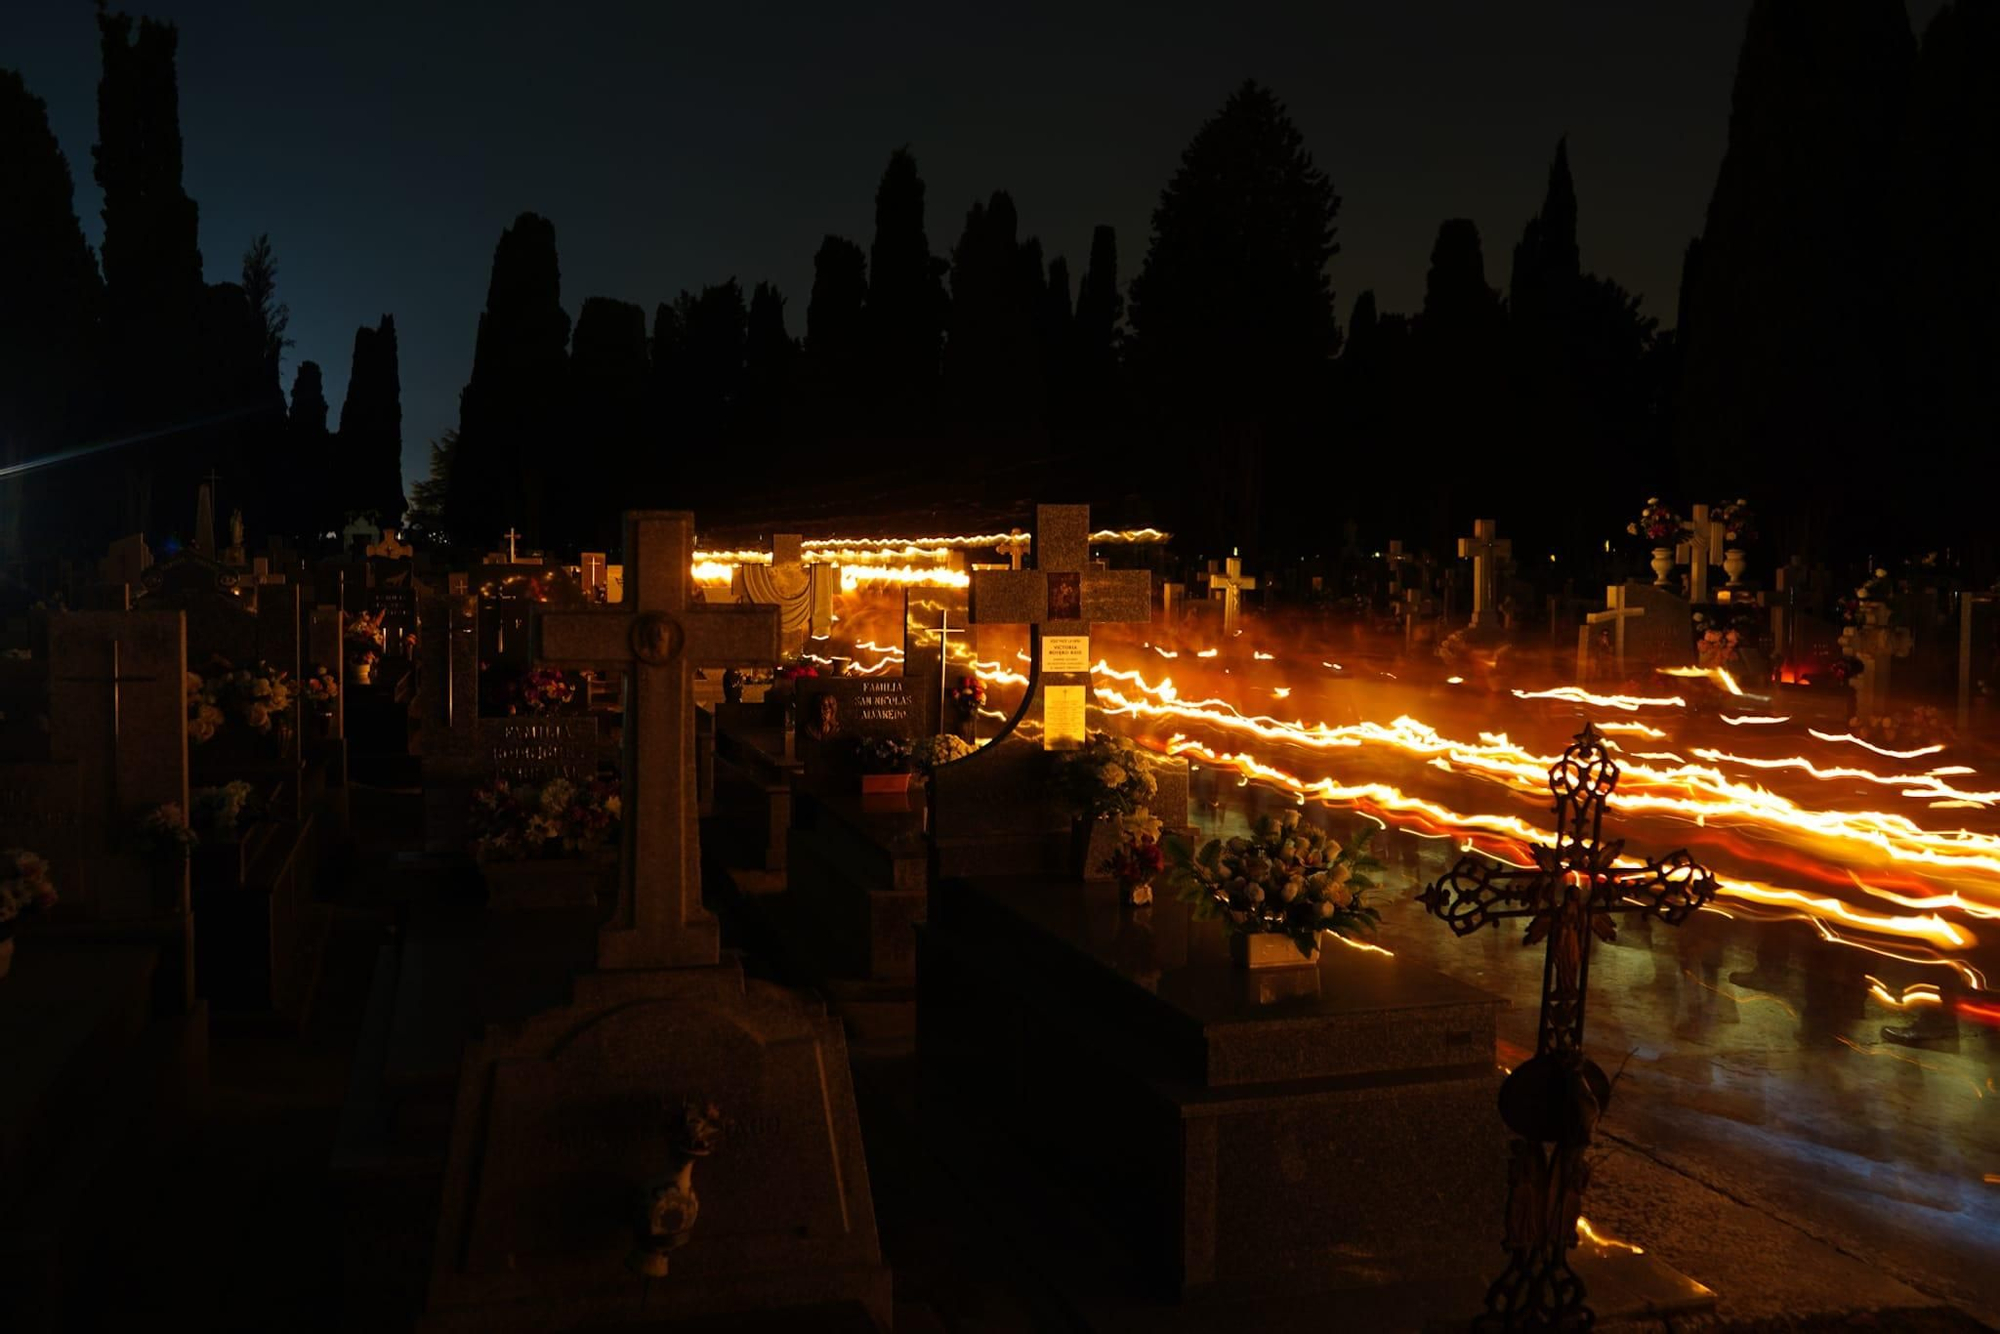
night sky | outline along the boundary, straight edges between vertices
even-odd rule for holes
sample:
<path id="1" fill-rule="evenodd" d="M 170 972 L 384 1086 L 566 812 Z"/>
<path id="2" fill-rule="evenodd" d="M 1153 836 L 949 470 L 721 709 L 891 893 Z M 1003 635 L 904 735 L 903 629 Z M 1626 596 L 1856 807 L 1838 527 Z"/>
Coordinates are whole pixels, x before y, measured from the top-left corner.
<path id="1" fill-rule="evenodd" d="M 519 211 L 541 211 L 557 224 L 567 310 L 600 293 L 652 306 L 708 282 L 775 280 L 786 295 L 789 330 L 803 335 L 813 250 L 828 231 L 869 244 L 874 186 L 891 148 L 909 143 L 925 175 L 932 250 L 948 254 L 970 202 L 998 187 L 1012 191 L 1026 233 L 1081 271 L 1093 223 L 1116 226 L 1126 281 L 1142 261 L 1151 207 L 1190 135 L 1246 75 L 1275 88 L 1343 197 L 1333 281 L 1343 325 L 1358 291 L 1373 285 L 1387 310 L 1419 306 L 1430 242 L 1441 218 L 1470 215 L 1485 239 L 1489 281 L 1503 287 L 1511 246 L 1539 200 L 1554 140 L 1567 132 L 1578 186 L 1583 263 L 1644 295 L 1647 311 L 1671 325 L 1682 247 L 1700 223 L 1725 140 L 1730 82 L 1748 0 L 1496 5 L 1487 0 L 1320 0 L 1291 7 L 1147 4 L 1108 14 L 1061 5 L 1033 14 L 988 6 L 479 4 L 450 19 L 436 3 L 285 4 L 186 0 L 146 12 L 178 22 L 186 187 L 198 203 L 208 278 L 234 281 L 248 240 L 271 233 L 295 338 L 283 382 L 302 358 L 320 361 L 337 422 L 355 326 L 392 311 L 401 343 L 406 471 L 422 475 L 428 441 L 455 423 L 497 236 Z M 93 245 L 102 233 L 91 167 L 99 47 L 87 0 L 25 0 L 0 7 L 0 54 L 46 102 L 77 183 L 77 210 Z"/>

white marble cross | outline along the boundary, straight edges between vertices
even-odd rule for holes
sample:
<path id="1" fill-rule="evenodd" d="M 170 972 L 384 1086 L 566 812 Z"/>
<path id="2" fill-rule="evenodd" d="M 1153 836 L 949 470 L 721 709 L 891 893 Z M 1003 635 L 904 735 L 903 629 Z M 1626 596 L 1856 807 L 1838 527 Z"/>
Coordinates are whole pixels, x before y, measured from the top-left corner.
<path id="1" fill-rule="evenodd" d="M 1690 568 L 1689 602 L 1698 605 L 1708 602 L 1710 566 L 1721 561 L 1724 529 L 1721 523 L 1710 518 L 1710 507 L 1704 503 L 1692 506 L 1689 538 L 1676 546 L 1676 562 Z"/>
<path id="2" fill-rule="evenodd" d="M 1579 629 L 1577 673 L 1578 684 L 1584 684 L 1588 673 L 1590 638 L 1595 626 L 1608 623 L 1613 626 L 1614 658 L 1619 674 L 1623 673 L 1626 650 L 1626 627 L 1628 619 L 1645 615 L 1644 607 L 1627 607 L 1627 590 L 1625 584 L 1607 585 L 1605 610 L 1586 614 L 1584 626 Z"/>
<path id="3" fill-rule="evenodd" d="M 520 535 L 511 527 L 503 536 L 509 541 L 508 560 L 510 564 L 517 563 L 516 541 Z"/>
<path id="4" fill-rule="evenodd" d="M 718 923 L 701 905 L 694 757 L 693 671 L 698 666 L 737 666 L 773 662 L 778 654 L 778 615 L 775 607 L 691 605 L 690 578 L 694 546 L 693 515 L 683 512 L 627 511 L 624 523 L 625 597 L 617 607 L 543 612 L 536 616 L 537 660 L 555 667 L 617 667 L 626 676 L 623 738 L 622 849 L 618 907 L 599 937 L 599 966 L 604 969 L 712 965 L 720 959 Z"/>

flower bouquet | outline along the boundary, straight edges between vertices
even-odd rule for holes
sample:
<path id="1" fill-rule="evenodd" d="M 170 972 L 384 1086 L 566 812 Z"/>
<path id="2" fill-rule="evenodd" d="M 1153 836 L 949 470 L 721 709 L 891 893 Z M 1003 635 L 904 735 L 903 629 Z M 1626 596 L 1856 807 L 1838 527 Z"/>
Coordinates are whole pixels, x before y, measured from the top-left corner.
<path id="1" fill-rule="evenodd" d="M 1687 532 L 1686 520 L 1656 497 L 1648 499 L 1637 519 L 1625 525 L 1627 533 L 1639 538 L 1653 548 L 1672 548 L 1683 540 Z"/>
<path id="2" fill-rule="evenodd" d="M 942 765 L 962 759 L 973 753 L 975 747 L 960 736 L 948 733 L 916 740 L 911 746 L 911 764 L 918 773 L 929 774 Z"/>
<path id="3" fill-rule="evenodd" d="M 319 664 L 311 664 L 301 679 L 299 693 L 303 704 L 314 722 L 317 734 L 323 739 L 330 734 L 332 722 L 340 692 L 339 685 L 328 668 Z"/>
<path id="4" fill-rule="evenodd" d="M 53 906 L 58 897 L 50 877 L 47 862 L 37 854 L 20 848 L 0 849 L 0 979 L 9 971 L 14 946 L 13 935 L 19 920 L 24 914 L 43 912 Z"/>
<path id="5" fill-rule="evenodd" d="M 1165 868 L 1164 850 L 1160 841 L 1162 822 L 1143 807 L 1120 819 L 1121 830 L 1118 844 L 1103 868 L 1119 882 L 1122 902 L 1131 907 L 1149 907 L 1153 901 L 1152 884 Z"/>
<path id="6" fill-rule="evenodd" d="M 204 742 L 211 739 L 223 724 L 235 723 L 258 735 L 284 741 L 290 734 L 293 685 L 288 673 L 261 661 L 248 668 L 235 668 L 224 659 L 212 660 L 205 675 L 197 678 L 202 683 L 199 720 L 191 712 L 190 739 Z"/>
<path id="7" fill-rule="evenodd" d="M 562 669 L 536 668 L 525 672 L 513 682 L 509 690 L 506 710 L 509 715 L 526 714 L 544 715 L 556 713 L 573 701 L 576 694 L 576 686 Z"/>
<path id="8" fill-rule="evenodd" d="M 1746 499 L 1710 506 L 1710 520 L 1722 526 L 1725 546 L 1739 548 L 1754 544 L 1758 538 L 1755 515 Z"/>
<path id="9" fill-rule="evenodd" d="M 365 613 L 357 614 L 350 619 L 343 632 L 343 638 L 350 662 L 354 661 L 364 652 L 378 657 L 386 648 L 387 632 L 384 623 L 385 613 L 379 612 L 372 614 Z"/>
<path id="10" fill-rule="evenodd" d="M 207 684 L 199 674 L 187 671 L 185 678 L 187 728 L 189 743 L 199 745 L 211 739 L 224 721 L 222 712 L 210 699 Z"/>
<path id="11" fill-rule="evenodd" d="M 584 782 L 555 777 L 541 784 L 513 784 L 501 778 L 475 791 L 470 815 L 471 845 L 475 860 L 485 862 L 574 857 L 608 846 L 615 840 L 622 811 L 619 780 L 614 776 L 604 775 Z"/>
<path id="12" fill-rule="evenodd" d="M 1114 849 L 1119 834 L 1113 823 L 1149 807 L 1158 793 L 1152 760 L 1129 738 L 1094 732 L 1080 749 L 1055 753 L 1051 786 L 1073 815 L 1072 867 L 1081 878 L 1089 879 L 1103 871 Z"/>
<path id="13" fill-rule="evenodd" d="M 245 826 L 256 818 L 251 803 L 252 789 L 248 782 L 232 781 L 219 786 L 191 789 L 188 821 L 189 833 L 195 847 L 239 843 L 242 838 Z"/>
<path id="14" fill-rule="evenodd" d="M 907 792 L 915 756 L 911 741 L 898 737 L 879 736 L 859 739 L 855 752 L 861 772 L 861 789 L 864 794 L 889 794 Z"/>
<path id="15" fill-rule="evenodd" d="M 984 682 L 974 675 L 962 675 L 951 688 L 948 695 L 949 700 L 962 716 L 969 717 L 985 706 L 987 698 Z"/>
<path id="16" fill-rule="evenodd" d="M 185 860 L 199 844 L 198 835 L 190 828 L 182 808 L 176 803 L 167 803 L 152 807 L 142 813 L 132 829 L 132 850 L 142 857 L 170 860 Z"/>
<path id="17" fill-rule="evenodd" d="M 1371 827 L 1346 847 L 1318 828 L 1301 820 L 1296 809 L 1261 818 L 1251 835 L 1209 841 L 1196 853 L 1187 840 L 1172 836 L 1166 841 L 1174 885 L 1202 916 L 1220 917 L 1230 934 L 1232 952 L 1240 963 L 1253 967 L 1315 959 L 1321 931 L 1345 935 L 1375 927 L 1380 913 L 1362 900 L 1365 892 L 1376 888 L 1372 875 L 1383 868 L 1367 851 L 1373 832 Z M 1298 960 L 1262 949 L 1258 937 L 1285 937 L 1297 948 Z"/>

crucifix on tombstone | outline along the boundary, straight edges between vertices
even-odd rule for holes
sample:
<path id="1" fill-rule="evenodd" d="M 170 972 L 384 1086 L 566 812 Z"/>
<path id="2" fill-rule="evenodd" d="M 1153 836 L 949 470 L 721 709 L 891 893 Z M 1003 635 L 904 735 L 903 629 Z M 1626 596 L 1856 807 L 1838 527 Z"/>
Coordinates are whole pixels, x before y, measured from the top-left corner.
<path id="1" fill-rule="evenodd" d="M 1688 538 L 1676 546 L 1676 562 L 1689 567 L 1689 602 L 1696 605 L 1709 601 L 1709 581 L 1710 567 L 1721 559 L 1723 525 L 1710 518 L 1710 507 L 1704 503 L 1692 506 Z"/>
<path id="2" fill-rule="evenodd" d="M 972 626 L 1028 624 L 1031 628 L 1031 682 L 1014 723 L 1039 722 L 1044 750 L 1075 749 L 1083 744 L 1091 664 L 1089 636 L 1092 623 L 1145 622 L 1151 618 L 1149 571 L 1090 569 L 1088 506 L 1077 505 L 1038 505 L 1032 570 L 982 570 L 972 573 L 969 622 Z"/>
<path id="3" fill-rule="evenodd" d="M 502 535 L 508 542 L 508 564 L 518 563 L 516 542 L 521 535 L 511 526 L 509 530 Z"/>
<path id="4" fill-rule="evenodd" d="M 1626 650 L 1626 625 L 1630 618 L 1644 616 L 1644 607 L 1628 607 L 1626 585 L 1607 585 L 1605 610 L 1586 614 L 1585 625 L 1579 628 L 1577 676 L 1580 685 L 1588 678 L 1590 639 L 1597 626 L 1608 624 L 1612 626 L 1613 652 L 1618 678 L 1624 677 Z"/>
<path id="5" fill-rule="evenodd" d="M 1199 576 L 1208 587 L 1210 599 L 1221 601 L 1223 609 L 1223 631 L 1226 636 L 1235 634 L 1238 628 L 1241 594 L 1246 591 L 1253 591 L 1259 586 L 1256 578 L 1243 575 L 1240 555 L 1234 552 L 1219 568 L 1212 560 L 1208 569 Z"/>
<path id="6" fill-rule="evenodd" d="M 1499 619 L 1498 580 L 1500 563 L 1511 557 L 1511 539 L 1498 539 L 1496 520 L 1477 519 L 1472 536 L 1458 538 L 1458 557 L 1473 561 L 1472 608 L 1468 628 L 1485 629 L 1496 627 Z"/>
<path id="7" fill-rule="evenodd" d="M 536 617 L 537 658 L 555 667 L 615 668 L 625 673 L 621 858 L 618 906 L 599 937 L 599 966 L 608 970 L 715 964 L 720 956 L 717 921 L 702 907 L 695 784 L 693 669 L 769 663 L 779 654 L 777 609 L 758 606 L 692 606 L 689 581 L 694 549 L 693 516 L 685 512 L 627 511 L 624 522 L 625 600 L 616 608 L 540 612 Z"/>
<path id="8" fill-rule="evenodd" d="M 1591 939 L 1615 939 L 1614 913 L 1642 913 L 1676 926 L 1714 896 L 1714 877 L 1682 850 L 1632 868 L 1618 865 L 1624 842 L 1602 840 L 1604 809 L 1618 782 L 1619 770 L 1593 727 L 1587 724 L 1550 770 L 1549 785 L 1555 798 L 1556 842 L 1534 848 L 1535 867 L 1514 871 L 1468 853 L 1419 899 L 1460 937 L 1507 920 L 1526 919 L 1525 945 L 1547 943 L 1536 1053 L 1507 1076 L 1500 1094 L 1501 1117 L 1516 1136 L 1511 1153 L 1506 1234 L 1509 1264 L 1486 1292 L 1487 1320 L 1507 1329 L 1588 1327 L 1585 1287 L 1568 1262 L 1589 1174 L 1586 1154 L 1594 1127 L 1610 1097 L 1610 1080 L 1582 1051 Z"/>

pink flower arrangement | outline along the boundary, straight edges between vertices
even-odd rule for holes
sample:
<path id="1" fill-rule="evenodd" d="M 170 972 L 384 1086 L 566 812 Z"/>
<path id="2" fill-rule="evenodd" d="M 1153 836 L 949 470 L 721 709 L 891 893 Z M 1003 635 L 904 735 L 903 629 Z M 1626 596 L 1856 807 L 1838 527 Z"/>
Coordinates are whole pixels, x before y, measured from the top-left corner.
<path id="1" fill-rule="evenodd" d="M 1648 499 L 1637 520 L 1627 524 L 1627 532 L 1656 546 L 1673 546 L 1682 540 L 1687 530 L 1686 521 L 1657 497 Z"/>
<path id="2" fill-rule="evenodd" d="M 470 819 L 473 855 L 479 861 L 518 860 L 578 855 L 614 842 L 622 810 L 619 779 L 608 775 L 582 781 L 554 778 L 540 785 L 512 784 L 501 778 L 475 791 Z"/>
<path id="3" fill-rule="evenodd" d="M 507 708 L 508 713 L 546 714 L 555 712 L 572 702 L 576 693 L 575 685 L 562 670 L 539 668 L 528 671 L 513 684 Z"/>

